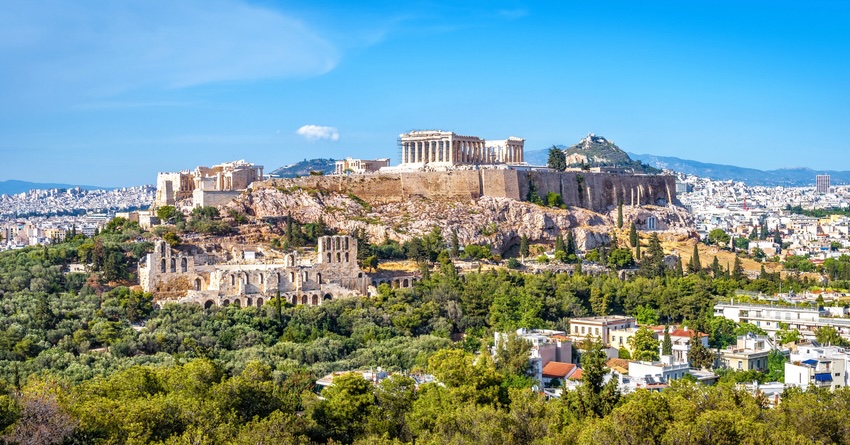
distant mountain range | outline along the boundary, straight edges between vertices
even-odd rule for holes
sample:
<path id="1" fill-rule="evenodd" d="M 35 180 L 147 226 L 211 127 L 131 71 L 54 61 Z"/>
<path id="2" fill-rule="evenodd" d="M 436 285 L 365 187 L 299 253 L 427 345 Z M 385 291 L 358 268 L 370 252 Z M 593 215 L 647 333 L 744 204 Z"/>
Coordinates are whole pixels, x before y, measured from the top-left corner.
<path id="1" fill-rule="evenodd" d="M 671 157 L 628 153 L 631 157 L 658 168 L 673 170 L 679 172 L 717 180 L 729 180 L 740 181 L 752 186 L 807 186 L 814 185 L 816 174 L 829 174 L 832 184 L 850 183 L 850 171 L 818 171 L 807 168 L 788 168 L 766 171 L 727 165 L 707 163 Z"/>
<path id="2" fill-rule="evenodd" d="M 832 184 L 850 184 L 850 171 L 820 171 L 807 168 L 789 168 L 766 171 L 729 165 L 707 163 L 673 157 L 659 156 L 648 154 L 627 153 L 630 158 L 659 169 L 667 169 L 696 176 L 718 180 L 729 180 L 740 181 L 752 186 L 788 186 L 797 187 L 814 185 L 816 174 L 830 174 Z M 548 158 L 548 149 L 525 151 L 525 161 L 532 165 L 546 165 Z M 556 145 L 557 148 L 566 149 L 565 145 Z"/>
<path id="3" fill-rule="evenodd" d="M 9 195 L 16 194 L 33 190 L 64 189 L 79 187 L 86 190 L 98 190 L 96 189 L 110 190 L 114 187 L 105 187 L 85 185 L 78 185 L 51 183 L 38 183 L 15 180 L 7 180 L 5 181 L 0 181 L 0 195 L 6 194 Z"/>
<path id="4" fill-rule="evenodd" d="M 291 178 L 303 176 L 308 176 L 311 172 L 320 171 L 324 174 L 332 174 L 335 169 L 335 159 L 314 159 L 308 160 L 306 159 L 297 163 L 282 167 L 272 171 L 269 175 L 276 178 Z"/>

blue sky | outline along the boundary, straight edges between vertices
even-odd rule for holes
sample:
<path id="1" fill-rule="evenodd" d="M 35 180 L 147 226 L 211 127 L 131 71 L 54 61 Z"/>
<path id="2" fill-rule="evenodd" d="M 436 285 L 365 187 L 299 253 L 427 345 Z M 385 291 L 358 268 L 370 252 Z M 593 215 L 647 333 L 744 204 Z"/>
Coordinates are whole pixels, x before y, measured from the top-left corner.
<path id="1" fill-rule="evenodd" d="M 850 171 L 850 6 L 847 2 L 635 1 L 301 2 L 210 0 L 161 1 L 12 1 L 0 13 L 0 179 L 124 186 L 155 182 L 156 171 L 172 171 L 243 158 L 267 166 L 265 171 L 310 157 L 397 157 L 396 137 L 411 129 L 436 128 L 497 139 L 512 135 L 526 138 L 526 151 L 575 142 L 589 132 L 605 136 L 627 151 L 766 169 L 800 166 Z"/>

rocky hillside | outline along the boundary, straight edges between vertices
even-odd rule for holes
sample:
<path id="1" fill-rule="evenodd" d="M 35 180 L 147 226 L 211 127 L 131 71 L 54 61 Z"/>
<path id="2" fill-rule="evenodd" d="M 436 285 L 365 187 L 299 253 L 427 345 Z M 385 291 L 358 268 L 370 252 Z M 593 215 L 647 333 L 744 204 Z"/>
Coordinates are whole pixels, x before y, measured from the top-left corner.
<path id="1" fill-rule="evenodd" d="M 290 215 L 303 222 L 316 221 L 320 216 L 330 228 L 349 233 L 362 228 L 373 243 L 388 239 L 404 242 L 413 237 L 425 235 L 434 227 L 440 227 L 445 235 L 456 229 L 461 244 L 488 244 L 496 253 L 505 253 L 518 245 L 520 239 L 524 234 L 533 243 L 552 244 L 557 236 L 573 230 L 579 249 L 590 249 L 608 242 L 613 221 L 612 215 L 602 215 L 588 210 L 575 208 L 569 210 L 549 208 L 505 198 L 486 197 L 470 202 L 438 201 L 415 199 L 402 203 L 368 203 L 357 197 L 328 191 L 276 188 L 257 188 L 228 204 L 229 208 L 260 218 Z M 664 213 L 666 209 L 660 207 L 659 212 Z"/>
<path id="2" fill-rule="evenodd" d="M 660 170 L 654 168 L 643 164 L 639 161 L 633 161 L 626 152 L 620 149 L 617 145 L 601 136 L 597 136 L 591 133 L 585 138 L 565 150 L 567 164 L 571 167 L 578 167 L 584 165 L 592 167 L 619 167 L 633 169 L 635 173 L 660 173 Z"/>
<path id="3" fill-rule="evenodd" d="M 276 169 L 269 174 L 271 177 L 278 178 L 292 178 L 309 175 L 312 172 L 321 172 L 324 174 L 333 174 L 335 167 L 335 159 L 324 159 L 320 158 L 316 159 L 304 160 L 297 163 Z"/>

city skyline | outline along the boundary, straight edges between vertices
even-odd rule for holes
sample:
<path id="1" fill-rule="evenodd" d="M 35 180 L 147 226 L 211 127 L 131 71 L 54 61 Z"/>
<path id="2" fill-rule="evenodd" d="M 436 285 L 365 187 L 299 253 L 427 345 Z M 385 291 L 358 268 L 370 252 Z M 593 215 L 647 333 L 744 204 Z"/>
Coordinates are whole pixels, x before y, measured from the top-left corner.
<path id="1" fill-rule="evenodd" d="M 803 166 L 815 169 L 848 170 L 848 99 L 846 50 L 850 32 L 843 24 L 850 15 L 850 7 L 828 2 L 775 2 L 694 4 L 613 2 L 549 5 L 515 2 L 489 2 L 464 5 L 432 3 L 383 3 L 190 1 L 178 4 L 139 2 L 114 4 L 12 3 L 0 13 L 0 53 L 6 62 L 0 73 L 0 130 L 5 135 L 0 145 L 5 167 L 1 179 L 122 186 L 152 183 L 156 173 L 243 159 L 266 166 L 266 171 L 307 158 L 390 157 L 398 164 L 397 135 L 413 129 L 442 129 L 470 135 L 526 138 L 526 151 L 558 144 L 572 145 L 590 131 L 609 138 L 627 151 L 763 169 Z"/>

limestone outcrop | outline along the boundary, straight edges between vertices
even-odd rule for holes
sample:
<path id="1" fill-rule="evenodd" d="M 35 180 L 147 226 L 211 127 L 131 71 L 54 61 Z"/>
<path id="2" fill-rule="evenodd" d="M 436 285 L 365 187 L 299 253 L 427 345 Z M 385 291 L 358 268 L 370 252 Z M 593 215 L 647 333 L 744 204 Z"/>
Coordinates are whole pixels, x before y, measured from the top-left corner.
<path id="1" fill-rule="evenodd" d="M 329 228 L 349 233 L 362 229 L 372 242 L 379 243 L 388 238 L 402 243 L 414 237 L 425 235 L 435 227 L 439 227 L 447 240 L 452 230 L 456 230 L 460 244 L 489 244 L 495 253 L 503 253 L 517 246 L 521 237 L 525 234 L 532 243 L 552 244 L 558 235 L 565 235 L 568 230 L 572 230 L 579 248 L 587 250 L 609 242 L 609 233 L 616 219 L 616 210 L 612 214 L 601 214 L 582 208 L 556 209 L 506 198 L 484 196 L 476 199 L 452 200 L 448 199 L 436 200 L 412 197 L 403 202 L 366 201 L 355 195 L 312 189 L 258 187 L 230 203 L 225 207 L 259 218 L 277 218 L 289 215 L 302 222 L 313 222 L 321 218 Z M 645 207 L 665 221 L 676 219 L 669 216 L 671 210 L 665 207 Z"/>

